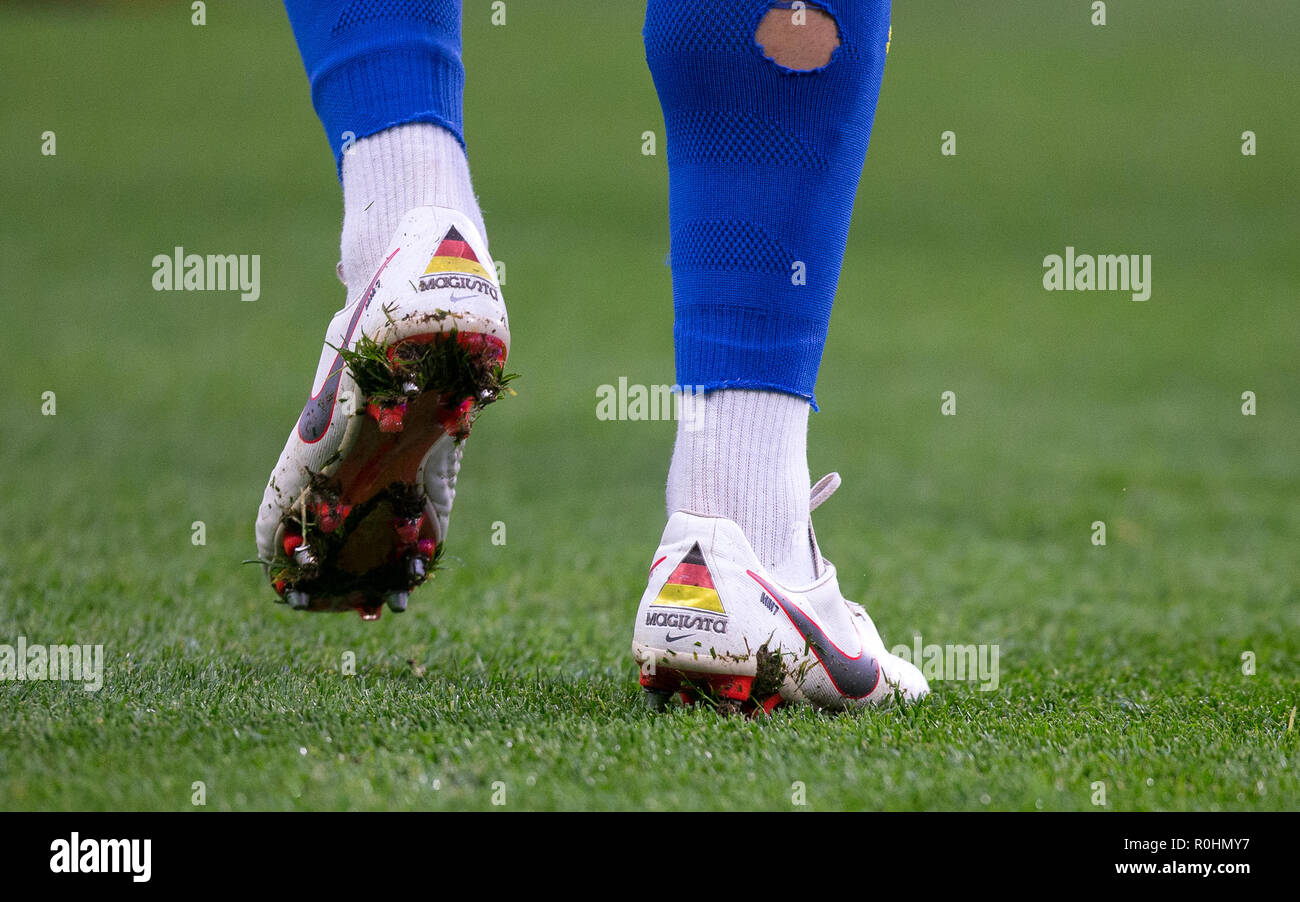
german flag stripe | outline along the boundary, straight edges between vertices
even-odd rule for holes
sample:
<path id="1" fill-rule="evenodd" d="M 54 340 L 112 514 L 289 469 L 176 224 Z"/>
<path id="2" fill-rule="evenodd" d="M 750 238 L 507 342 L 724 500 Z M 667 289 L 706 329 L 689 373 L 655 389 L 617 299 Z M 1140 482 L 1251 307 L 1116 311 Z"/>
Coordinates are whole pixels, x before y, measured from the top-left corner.
<path id="1" fill-rule="evenodd" d="M 477 262 L 477 258 L 470 246 L 456 228 L 452 226 L 445 235 L 435 256 L 463 256 Z"/>
<path id="2" fill-rule="evenodd" d="M 705 566 L 705 562 L 698 542 L 693 544 L 691 549 L 683 559 L 682 563 Z"/>
<path id="3" fill-rule="evenodd" d="M 477 262 L 478 258 L 468 243 L 462 240 L 444 239 L 440 244 L 434 256 L 447 256 L 460 257 Z"/>
<path id="4" fill-rule="evenodd" d="M 718 594 L 714 589 L 696 586 L 678 585 L 669 582 L 663 588 L 653 604 L 700 609 L 721 613 L 725 613 Z"/>
<path id="5" fill-rule="evenodd" d="M 710 572 L 704 564 L 693 564 L 683 561 L 671 574 L 667 582 L 673 584 L 702 587 L 711 589 L 715 588 Z"/>
<path id="6" fill-rule="evenodd" d="M 456 256 L 440 256 L 432 257 L 424 274 L 429 274 L 441 272 L 454 272 L 478 275 L 487 278 L 491 278 L 487 270 L 477 262 L 467 258 Z"/>

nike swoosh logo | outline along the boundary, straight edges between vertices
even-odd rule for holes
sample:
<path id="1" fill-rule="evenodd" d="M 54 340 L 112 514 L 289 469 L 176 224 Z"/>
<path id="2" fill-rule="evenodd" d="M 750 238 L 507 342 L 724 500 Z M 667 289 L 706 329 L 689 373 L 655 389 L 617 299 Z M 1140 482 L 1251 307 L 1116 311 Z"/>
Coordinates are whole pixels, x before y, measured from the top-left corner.
<path id="1" fill-rule="evenodd" d="M 449 299 L 451 303 L 459 303 L 476 299 L 473 293 L 460 296 L 453 293 Z"/>
<path id="2" fill-rule="evenodd" d="M 340 351 L 331 365 L 330 374 L 318 393 L 310 398 L 304 407 L 298 422 L 297 429 L 300 439 L 307 444 L 313 444 L 321 439 L 331 423 L 338 389 L 344 364 Z M 394 250 L 378 269 L 353 315 L 340 347 L 344 350 L 348 347 L 361 316 L 376 292 L 380 275 L 398 252 L 400 248 Z"/>
<path id="3" fill-rule="evenodd" d="M 674 636 L 670 633 L 667 633 L 665 637 L 666 641 L 669 642 L 677 641 L 688 638 L 695 633 L 686 633 L 679 636 Z"/>
<path id="4" fill-rule="evenodd" d="M 842 650 L 796 605 L 787 600 L 763 579 L 753 572 L 746 570 L 747 574 L 758 583 L 779 606 L 806 642 L 824 668 L 833 685 L 843 696 L 853 699 L 861 699 L 871 694 L 877 687 L 881 673 L 877 659 L 865 654 L 865 648 L 860 648 L 857 655 L 851 656 Z"/>

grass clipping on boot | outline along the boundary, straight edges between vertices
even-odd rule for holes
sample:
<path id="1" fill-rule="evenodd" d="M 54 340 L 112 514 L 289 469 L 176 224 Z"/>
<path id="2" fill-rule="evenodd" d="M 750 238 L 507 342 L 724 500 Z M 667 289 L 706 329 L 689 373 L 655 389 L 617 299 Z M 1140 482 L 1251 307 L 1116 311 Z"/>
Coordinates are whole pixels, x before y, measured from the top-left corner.
<path id="1" fill-rule="evenodd" d="M 459 343 L 457 330 L 451 330 L 428 344 L 407 343 L 398 345 L 390 356 L 388 347 L 367 336 L 361 336 L 351 348 L 338 349 L 363 395 L 371 403 L 397 403 L 423 392 L 434 391 L 457 403 L 471 397 L 476 408 L 496 401 L 502 392 L 515 393 L 508 386 L 518 374 L 507 374 L 489 349 L 470 349 Z"/>

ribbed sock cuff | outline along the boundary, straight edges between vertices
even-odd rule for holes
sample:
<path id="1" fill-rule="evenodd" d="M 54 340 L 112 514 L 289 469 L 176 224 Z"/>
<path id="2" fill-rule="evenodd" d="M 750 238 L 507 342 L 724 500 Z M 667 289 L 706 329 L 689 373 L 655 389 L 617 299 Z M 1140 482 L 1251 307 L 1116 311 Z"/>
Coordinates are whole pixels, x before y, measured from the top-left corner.
<path id="1" fill-rule="evenodd" d="M 406 39 L 403 47 L 377 41 L 348 48 L 353 55 L 312 77 L 312 99 L 335 155 L 341 178 L 344 147 L 349 132 L 352 142 L 404 123 L 430 123 L 446 129 L 464 146 L 462 99 L 465 75 L 458 48 L 450 49 L 434 39 Z"/>
<path id="2" fill-rule="evenodd" d="M 674 333 L 677 383 L 684 386 L 695 386 L 707 391 L 732 388 L 773 390 L 801 398 L 817 410 L 814 389 L 825 340 L 825 327 L 821 321 L 791 315 L 776 307 L 760 308 L 731 306 L 724 303 L 713 303 L 708 305 L 678 304 L 675 313 Z"/>

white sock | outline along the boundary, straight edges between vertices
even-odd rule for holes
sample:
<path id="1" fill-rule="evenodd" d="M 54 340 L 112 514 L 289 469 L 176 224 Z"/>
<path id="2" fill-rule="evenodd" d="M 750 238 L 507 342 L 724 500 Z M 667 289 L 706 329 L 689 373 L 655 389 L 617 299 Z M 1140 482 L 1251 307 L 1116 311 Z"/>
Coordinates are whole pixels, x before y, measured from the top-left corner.
<path id="1" fill-rule="evenodd" d="M 815 573 L 809 535 L 810 480 L 806 454 L 809 402 L 785 393 L 754 390 L 719 390 L 686 400 L 693 408 L 679 419 L 667 486 L 668 514 L 678 511 L 729 518 L 739 524 L 762 564 L 781 580 L 795 586 L 813 580 Z"/>
<path id="2" fill-rule="evenodd" d="M 486 240 L 482 216 L 472 188 L 465 150 L 450 131 L 430 123 L 407 123 L 358 140 L 344 156 L 342 174 L 344 214 L 341 244 L 341 276 L 347 285 L 350 300 L 367 286 L 384 254 L 403 215 L 414 207 L 428 205 L 451 207 L 469 216 Z"/>

